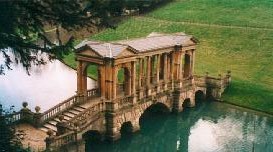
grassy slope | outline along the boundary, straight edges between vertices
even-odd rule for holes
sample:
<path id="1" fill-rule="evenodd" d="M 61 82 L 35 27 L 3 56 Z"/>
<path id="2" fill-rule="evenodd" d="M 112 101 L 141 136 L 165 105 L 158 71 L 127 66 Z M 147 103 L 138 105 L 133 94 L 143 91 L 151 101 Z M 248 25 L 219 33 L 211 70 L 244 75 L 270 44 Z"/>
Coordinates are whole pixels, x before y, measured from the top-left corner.
<path id="1" fill-rule="evenodd" d="M 195 73 L 203 75 L 206 71 L 215 76 L 219 73 L 225 73 L 229 68 L 232 72 L 233 80 L 232 87 L 223 96 L 224 100 L 249 107 L 266 111 L 273 112 L 273 55 L 272 51 L 273 45 L 273 30 L 237 28 L 232 28 L 219 26 L 199 25 L 191 25 L 183 21 L 193 21 L 196 23 L 213 23 L 219 25 L 227 25 L 242 26 L 246 23 L 252 27 L 262 27 L 273 28 L 273 16 L 272 2 L 268 0 L 261 0 L 258 5 L 254 0 L 246 0 L 238 2 L 234 0 L 221 1 L 215 0 L 186 0 L 174 2 L 147 15 L 142 17 L 135 17 L 125 21 L 119 25 L 117 29 L 108 29 L 92 37 L 92 39 L 107 41 L 111 41 L 129 38 L 142 37 L 154 31 L 171 33 L 176 32 L 183 32 L 193 35 L 199 39 L 200 43 L 197 50 Z M 73 65 L 72 54 L 65 61 Z"/>

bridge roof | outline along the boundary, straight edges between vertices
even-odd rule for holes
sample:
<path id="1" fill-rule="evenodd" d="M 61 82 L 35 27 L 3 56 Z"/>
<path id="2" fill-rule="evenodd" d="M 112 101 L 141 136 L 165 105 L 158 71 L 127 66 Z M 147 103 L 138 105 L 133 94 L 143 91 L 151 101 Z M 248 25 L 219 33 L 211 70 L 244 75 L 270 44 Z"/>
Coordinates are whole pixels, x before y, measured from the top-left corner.
<path id="1" fill-rule="evenodd" d="M 195 45 L 197 41 L 191 36 L 184 33 L 167 34 L 159 33 L 151 33 L 145 38 L 141 38 L 130 40 L 126 40 L 118 41 L 118 43 L 130 46 L 139 52 L 143 52 L 155 50 L 165 48 L 177 46 L 186 46 Z"/>
<path id="2" fill-rule="evenodd" d="M 162 49 L 171 47 L 180 46 L 184 47 L 189 46 L 196 45 L 197 41 L 193 36 L 187 35 L 184 33 L 167 34 L 161 33 L 152 33 L 147 36 L 147 37 L 128 40 L 124 40 L 112 42 L 108 42 L 90 41 L 85 40 L 75 47 L 76 51 L 78 53 L 84 50 L 90 49 L 92 51 L 97 55 L 100 57 L 116 58 L 122 54 L 125 55 L 139 54 L 150 51 L 157 51 L 158 49 Z M 124 53 L 126 49 L 127 53 Z"/>

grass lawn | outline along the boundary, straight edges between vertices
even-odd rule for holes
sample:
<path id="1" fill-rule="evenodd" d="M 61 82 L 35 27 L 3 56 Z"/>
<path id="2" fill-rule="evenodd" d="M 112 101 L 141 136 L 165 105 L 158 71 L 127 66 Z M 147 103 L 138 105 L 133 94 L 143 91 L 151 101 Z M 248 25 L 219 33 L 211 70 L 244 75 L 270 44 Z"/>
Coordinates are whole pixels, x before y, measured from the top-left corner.
<path id="1" fill-rule="evenodd" d="M 224 73 L 228 70 L 232 70 L 232 78 L 233 80 L 231 88 L 222 96 L 224 100 L 237 104 L 269 112 L 273 112 L 273 23 L 273 2 L 269 0 L 261 0 L 257 1 L 251 0 L 238 1 L 232 0 L 223 1 L 215 0 L 183 0 L 173 2 L 159 9 L 144 16 L 134 17 L 124 21 L 115 29 L 107 29 L 91 37 L 91 39 L 106 41 L 113 41 L 123 39 L 139 37 L 143 37 L 152 32 L 165 32 L 167 33 L 182 32 L 193 35 L 199 39 L 200 43 L 197 49 L 195 68 L 195 73 L 201 75 L 208 71 L 211 75 L 216 76 L 220 73 Z M 68 64 L 75 68 L 74 54 L 70 54 L 63 60 Z M 220 25 L 231 25 L 233 27 L 219 26 L 212 26 L 204 24 L 201 25 L 188 23 L 189 20 L 195 23 L 210 23 Z M 270 29 L 262 29 L 239 28 L 233 26 L 244 26 L 246 22 L 250 27 L 265 27 Z M 90 69 L 90 75 L 94 75 L 91 67 Z"/>

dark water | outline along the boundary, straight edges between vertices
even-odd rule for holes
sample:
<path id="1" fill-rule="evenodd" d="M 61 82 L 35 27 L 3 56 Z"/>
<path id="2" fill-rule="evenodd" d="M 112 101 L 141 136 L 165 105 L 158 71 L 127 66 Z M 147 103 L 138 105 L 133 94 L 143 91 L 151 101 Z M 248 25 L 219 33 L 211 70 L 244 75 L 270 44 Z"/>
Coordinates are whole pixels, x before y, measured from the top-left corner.
<path id="1" fill-rule="evenodd" d="M 112 144 L 104 142 L 86 142 L 86 151 L 113 152 L 173 152 L 177 151 L 186 152 L 253 152 L 251 151 L 260 152 L 273 152 L 273 119 L 268 117 L 255 115 L 255 114 L 235 109 L 224 104 L 212 102 L 207 102 L 205 103 L 201 103 L 195 108 L 185 110 L 178 115 L 170 114 L 149 116 L 144 119 L 141 125 L 141 131 L 128 137 L 125 137 Z"/>
<path id="2" fill-rule="evenodd" d="M 12 67 L 13 70 L 5 70 L 5 75 L 0 75 L 0 104 L 4 105 L 5 109 L 13 105 L 15 106 L 15 110 L 19 110 L 23 101 L 27 101 L 29 103 L 29 107 L 33 110 L 35 106 L 40 106 L 42 111 L 44 111 L 52 107 L 62 101 L 76 94 L 77 78 L 76 71 L 65 65 L 61 62 L 57 60 L 54 60 L 50 62 L 48 61 L 46 65 L 36 66 L 33 65 L 30 71 L 30 75 L 27 74 L 24 68 L 20 65 L 13 64 Z M 93 88 L 95 85 L 95 81 L 91 79 L 88 79 L 88 88 Z M 0 56 L 0 63 L 1 65 L 4 61 L 1 53 Z"/>

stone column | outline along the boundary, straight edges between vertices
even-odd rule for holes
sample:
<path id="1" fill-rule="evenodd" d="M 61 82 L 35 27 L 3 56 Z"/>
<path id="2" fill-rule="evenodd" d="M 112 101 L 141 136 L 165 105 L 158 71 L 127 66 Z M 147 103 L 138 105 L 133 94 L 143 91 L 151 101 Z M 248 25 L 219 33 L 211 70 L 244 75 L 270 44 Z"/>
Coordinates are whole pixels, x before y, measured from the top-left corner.
<path id="1" fill-rule="evenodd" d="M 77 93 L 78 95 L 82 95 L 83 94 L 82 85 L 82 78 L 83 76 L 82 75 L 83 71 L 82 73 L 83 70 L 82 65 L 82 61 L 78 61 L 77 70 Z"/>
<path id="2" fill-rule="evenodd" d="M 180 52 L 179 60 L 180 64 L 179 71 L 179 79 L 182 80 L 183 80 L 183 67 L 182 60 L 184 59 L 182 59 L 184 55 L 184 53 Z"/>
<path id="3" fill-rule="evenodd" d="M 146 94 L 147 96 L 151 95 L 151 86 L 150 82 L 151 78 L 151 57 L 149 56 L 147 57 L 147 61 L 146 76 L 146 86 L 147 90 L 146 88 Z"/>
<path id="4" fill-rule="evenodd" d="M 105 136 L 106 140 L 110 141 L 114 141 L 120 138 L 121 134 L 120 136 L 120 131 L 118 130 L 118 126 L 117 126 L 118 124 L 116 122 L 116 114 L 114 113 L 106 112 L 105 116 L 106 122 L 106 131 Z"/>
<path id="5" fill-rule="evenodd" d="M 136 75 L 136 65 L 135 61 L 132 61 L 131 64 L 131 94 L 135 94 L 136 86 L 135 87 L 135 83 L 136 79 L 135 81 Z"/>
<path id="6" fill-rule="evenodd" d="M 157 85 L 159 82 L 160 76 L 159 78 L 160 70 L 160 55 L 157 55 L 157 59 L 156 72 L 156 81 Z"/>
<path id="7" fill-rule="evenodd" d="M 166 81 L 168 81 L 169 83 L 170 77 L 170 56 L 168 53 L 167 58 L 167 68 Z"/>
<path id="8" fill-rule="evenodd" d="M 194 73 L 194 69 L 195 59 L 195 52 L 196 51 L 192 50 L 191 59 L 191 75 L 195 74 Z"/>
<path id="9" fill-rule="evenodd" d="M 112 82 L 113 84 L 112 75 L 112 63 L 110 59 L 109 62 L 108 60 L 105 66 L 105 71 L 106 87 L 106 99 L 111 100 L 112 98 L 112 86 L 113 88 Z"/>
<path id="10" fill-rule="evenodd" d="M 139 59 L 139 73 L 138 86 L 140 90 L 142 83 L 141 85 L 141 81 L 143 76 L 143 61 L 142 60 L 144 59 Z"/>
<path id="11" fill-rule="evenodd" d="M 99 85 L 101 97 L 104 97 L 105 99 L 105 91 L 106 93 L 105 86 L 105 66 L 101 65 L 97 68 L 99 68 L 99 72 L 98 76 L 100 81 L 98 82 L 99 84 L 97 85 Z"/>
<path id="12" fill-rule="evenodd" d="M 117 94 L 116 87 L 117 89 L 116 83 L 117 85 L 117 78 L 118 80 L 117 75 L 117 68 L 115 65 L 112 69 L 112 98 L 113 100 L 116 99 Z"/>
<path id="13" fill-rule="evenodd" d="M 147 62 L 146 75 L 146 84 L 149 88 L 150 84 L 150 82 L 151 74 L 150 76 L 151 72 L 151 58 L 149 55 L 147 58 Z"/>
<path id="14" fill-rule="evenodd" d="M 157 88 L 157 92 L 160 92 L 160 88 L 161 90 L 160 86 L 162 85 L 159 84 L 160 76 L 160 56 L 158 53 L 157 57 L 156 70 L 156 80 Z"/>
<path id="15" fill-rule="evenodd" d="M 170 65 L 170 74 L 171 86 L 172 90 L 173 88 L 174 81 L 173 83 L 174 79 L 174 69 L 175 55 L 173 51 L 171 55 L 171 59 L 170 62 L 171 60 Z"/>
<path id="16" fill-rule="evenodd" d="M 167 62 L 168 58 L 167 60 L 167 54 L 165 53 L 163 54 L 164 58 L 164 64 L 163 69 L 164 67 L 163 71 L 164 77 L 163 75 L 164 81 L 167 81 L 168 76 L 167 78 L 168 73 L 168 69 L 166 68 L 168 68 L 167 64 L 168 66 L 168 60 Z"/>
<path id="17" fill-rule="evenodd" d="M 152 56 L 151 59 L 151 63 L 150 67 L 151 65 L 150 70 L 150 76 L 151 74 L 150 83 L 153 84 L 155 79 L 154 75 L 155 77 L 154 72 L 154 67 L 156 56 Z"/>
<path id="18" fill-rule="evenodd" d="M 88 66 L 87 63 L 83 62 L 82 67 L 83 71 L 82 69 L 82 87 L 83 95 L 86 96 L 87 96 L 87 70 Z"/>

